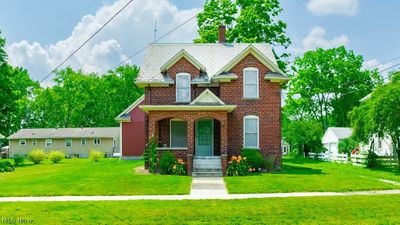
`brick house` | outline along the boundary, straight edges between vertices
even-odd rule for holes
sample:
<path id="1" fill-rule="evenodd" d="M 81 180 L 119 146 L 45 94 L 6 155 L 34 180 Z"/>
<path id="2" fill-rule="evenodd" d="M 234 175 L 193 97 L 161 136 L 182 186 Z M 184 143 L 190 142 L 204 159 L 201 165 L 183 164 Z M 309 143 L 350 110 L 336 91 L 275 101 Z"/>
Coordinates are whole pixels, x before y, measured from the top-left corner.
<path id="1" fill-rule="evenodd" d="M 123 123 L 123 118 L 132 118 L 132 112 L 140 108 L 143 113 L 143 128 L 146 142 L 153 136 L 157 138 L 159 154 L 166 150 L 172 150 L 178 158 L 184 159 L 187 163 L 188 175 L 192 174 L 193 162 L 203 159 L 212 159 L 220 161 L 221 167 L 221 172 L 225 172 L 228 159 L 233 155 L 239 155 L 242 148 L 250 148 L 259 149 L 263 156 L 274 156 L 277 167 L 281 166 L 281 84 L 287 81 L 288 77 L 278 68 L 277 63 L 271 48 L 266 44 L 225 43 L 224 27 L 220 27 L 219 43 L 211 44 L 153 44 L 146 51 L 136 84 L 145 88 L 144 98 L 137 102 L 116 119 L 121 122 L 122 134 L 127 133 L 123 128 L 127 120 Z M 122 146 L 122 156 L 125 150 Z M 121 142 L 124 143 L 124 135 Z"/>

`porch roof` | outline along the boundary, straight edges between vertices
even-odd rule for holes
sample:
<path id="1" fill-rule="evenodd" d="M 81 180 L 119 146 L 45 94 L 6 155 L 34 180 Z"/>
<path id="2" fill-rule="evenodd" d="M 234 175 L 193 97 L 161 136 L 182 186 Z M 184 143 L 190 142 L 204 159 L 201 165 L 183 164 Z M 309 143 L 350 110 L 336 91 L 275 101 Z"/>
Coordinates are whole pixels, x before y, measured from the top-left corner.
<path id="1" fill-rule="evenodd" d="M 151 111 L 227 111 L 228 113 L 232 112 L 236 109 L 237 105 L 142 105 L 138 107 L 144 111 L 144 112 L 148 113 Z"/>

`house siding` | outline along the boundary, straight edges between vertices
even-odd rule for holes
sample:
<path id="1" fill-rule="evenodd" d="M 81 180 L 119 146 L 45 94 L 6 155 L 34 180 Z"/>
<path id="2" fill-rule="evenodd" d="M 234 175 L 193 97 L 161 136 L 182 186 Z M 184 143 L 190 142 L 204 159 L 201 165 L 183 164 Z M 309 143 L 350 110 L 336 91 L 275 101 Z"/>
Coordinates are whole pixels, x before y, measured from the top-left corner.
<path id="1" fill-rule="evenodd" d="M 122 139 L 122 157 L 138 157 L 142 156 L 145 148 L 145 114 L 139 107 L 135 107 L 130 113 L 131 122 L 122 122 L 122 131 L 121 135 Z"/>

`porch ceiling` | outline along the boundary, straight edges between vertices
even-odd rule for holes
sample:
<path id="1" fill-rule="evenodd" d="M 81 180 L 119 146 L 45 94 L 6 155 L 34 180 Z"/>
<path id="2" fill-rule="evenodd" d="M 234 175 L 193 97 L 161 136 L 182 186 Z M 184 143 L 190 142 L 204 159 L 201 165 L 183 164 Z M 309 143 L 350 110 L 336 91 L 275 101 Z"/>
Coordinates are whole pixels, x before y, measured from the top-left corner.
<path id="1" fill-rule="evenodd" d="M 144 111 L 144 112 L 148 113 L 151 111 L 225 111 L 229 113 L 234 111 L 235 110 L 237 106 L 235 105 L 143 105 L 138 107 Z"/>

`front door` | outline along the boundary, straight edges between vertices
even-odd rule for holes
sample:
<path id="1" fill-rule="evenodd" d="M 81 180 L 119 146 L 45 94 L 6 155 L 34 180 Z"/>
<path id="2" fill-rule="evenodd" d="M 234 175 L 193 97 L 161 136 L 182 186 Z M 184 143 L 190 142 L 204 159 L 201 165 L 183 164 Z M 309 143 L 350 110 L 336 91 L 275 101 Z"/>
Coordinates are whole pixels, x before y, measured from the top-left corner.
<path id="1" fill-rule="evenodd" d="M 196 121 L 195 142 L 196 143 L 195 150 L 195 155 L 200 156 L 212 156 L 213 154 L 213 120 L 211 119 L 204 119 Z"/>

